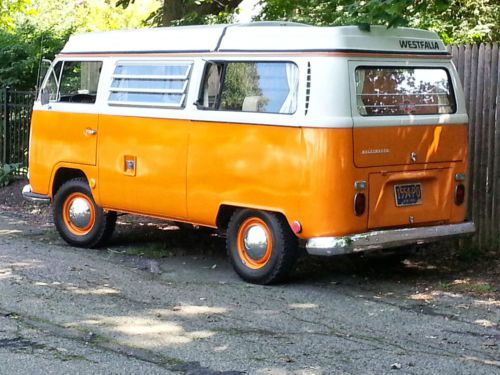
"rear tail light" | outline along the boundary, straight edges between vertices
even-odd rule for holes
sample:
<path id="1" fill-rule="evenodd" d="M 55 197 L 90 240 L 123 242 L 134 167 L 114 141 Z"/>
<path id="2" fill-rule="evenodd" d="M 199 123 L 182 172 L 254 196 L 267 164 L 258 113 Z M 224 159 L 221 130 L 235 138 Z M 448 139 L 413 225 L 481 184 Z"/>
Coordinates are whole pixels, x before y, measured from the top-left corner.
<path id="1" fill-rule="evenodd" d="M 354 199 L 354 212 L 356 216 L 360 216 L 364 214 L 366 207 L 366 197 L 364 193 L 356 193 Z"/>
<path id="2" fill-rule="evenodd" d="M 462 205 L 464 203 L 465 197 L 465 188 L 464 184 L 457 184 L 455 190 L 455 204 L 458 206 Z"/>

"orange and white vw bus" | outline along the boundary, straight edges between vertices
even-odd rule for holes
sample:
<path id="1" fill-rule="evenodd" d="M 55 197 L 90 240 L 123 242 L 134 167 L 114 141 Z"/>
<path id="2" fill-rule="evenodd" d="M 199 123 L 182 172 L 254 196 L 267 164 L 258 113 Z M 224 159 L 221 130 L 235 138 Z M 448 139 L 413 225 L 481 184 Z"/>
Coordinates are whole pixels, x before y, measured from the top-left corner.
<path id="1" fill-rule="evenodd" d="M 237 273 L 247 281 L 266 284 L 283 280 L 293 266 L 301 246 L 313 255 L 333 255 L 433 241 L 473 233 L 474 224 L 465 221 L 467 181 L 467 116 L 459 80 L 446 48 L 434 32 L 411 29 L 388 29 L 376 25 L 366 32 L 356 27 L 318 27 L 281 23 L 181 27 L 82 34 L 73 36 L 55 60 L 45 78 L 33 112 L 29 163 L 30 183 L 24 190 L 25 197 L 53 203 L 56 229 L 69 244 L 82 247 L 98 247 L 113 233 L 117 212 L 137 214 L 220 229 L 227 236 L 227 250 Z"/>

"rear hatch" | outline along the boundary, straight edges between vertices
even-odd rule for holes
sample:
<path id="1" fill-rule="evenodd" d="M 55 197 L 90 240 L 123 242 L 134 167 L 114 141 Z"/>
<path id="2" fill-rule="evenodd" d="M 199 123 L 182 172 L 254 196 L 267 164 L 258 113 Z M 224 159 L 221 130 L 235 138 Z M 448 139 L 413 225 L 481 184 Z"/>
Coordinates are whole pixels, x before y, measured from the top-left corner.
<path id="1" fill-rule="evenodd" d="M 368 183 L 369 189 L 369 210 L 368 225 L 370 229 L 376 228 L 402 226 L 444 222 L 449 219 L 451 212 L 451 205 L 453 201 L 453 172 L 451 168 L 442 168 L 433 170 L 415 171 L 383 172 L 370 174 Z"/>
<path id="2" fill-rule="evenodd" d="M 368 227 L 372 229 L 391 226 L 415 225 L 434 222 L 444 222 L 449 219 L 455 183 L 450 163 L 465 160 L 467 147 L 467 125 L 463 123 L 450 121 L 457 108 L 449 70 L 440 66 L 428 66 L 404 67 L 388 64 L 376 66 L 359 63 L 354 67 L 355 85 L 355 95 L 353 139 L 354 163 L 356 167 L 375 169 L 369 175 L 369 210 Z"/>
<path id="3" fill-rule="evenodd" d="M 465 159 L 467 136 L 467 127 L 463 125 L 432 125 L 375 127 L 357 128 L 353 129 L 354 161 L 356 167 L 399 166 L 413 164 L 422 164 L 461 161 Z"/>

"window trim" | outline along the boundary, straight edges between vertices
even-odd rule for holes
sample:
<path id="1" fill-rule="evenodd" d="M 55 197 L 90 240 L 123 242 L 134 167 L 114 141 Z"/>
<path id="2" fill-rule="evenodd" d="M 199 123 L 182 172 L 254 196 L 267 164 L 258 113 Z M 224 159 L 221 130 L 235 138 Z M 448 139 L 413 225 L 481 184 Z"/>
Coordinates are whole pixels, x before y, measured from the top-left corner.
<path id="1" fill-rule="evenodd" d="M 269 112 L 249 111 L 220 109 L 221 100 L 221 96 L 224 86 L 225 77 L 228 63 L 270 63 L 293 64 L 296 68 L 298 72 L 298 83 L 300 88 L 301 77 L 299 65 L 295 61 L 289 60 L 220 60 L 216 60 L 205 60 L 205 64 L 201 78 L 200 85 L 196 102 L 194 104 L 198 110 L 236 113 L 251 114 L 276 115 L 293 115 L 297 113 L 299 105 L 297 104 L 295 111 L 291 113 Z M 221 74 L 219 91 L 217 95 L 215 108 L 206 107 L 202 105 L 203 101 L 205 79 L 207 75 L 210 64 L 220 64 L 223 66 Z M 299 89 L 297 89 L 297 103 L 299 103 Z"/>
<path id="2" fill-rule="evenodd" d="M 194 65 L 194 60 L 122 60 L 115 61 L 111 76 L 108 92 L 107 102 L 108 106 L 137 107 L 171 109 L 184 109 L 186 105 L 185 101 L 188 95 L 190 80 Z M 185 73 L 181 75 L 167 75 L 125 74 L 114 74 L 118 66 L 143 66 L 147 67 L 158 66 L 186 66 L 187 68 Z M 182 89 L 166 89 L 128 88 L 112 87 L 114 79 L 170 81 L 177 80 L 184 82 Z M 146 102 L 132 101 L 126 101 L 110 100 L 110 96 L 114 93 L 163 94 L 181 95 L 181 100 L 177 103 Z"/>
<path id="3" fill-rule="evenodd" d="M 423 116 L 431 116 L 450 115 L 457 114 L 458 108 L 457 97 L 455 92 L 454 83 L 448 67 L 439 65 L 440 66 L 420 65 L 411 64 L 413 65 L 383 64 L 365 64 L 361 63 L 355 65 L 351 72 L 353 76 L 353 86 L 354 84 L 353 98 L 354 102 L 350 105 L 356 109 L 356 114 L 362 118 L 368 119 L 401 116 L 399 117 L 416 116 L 420 117 Z M 357 98 L 358 96 L 356 88 L 356 71 L 359 69 L 415 69 L 413 70 L 422 69 L 443 70 L 446 74 L 448 80 L 450 91 L 450 95 L 453 100 L 453 105 L 450 105 L 452 112 L 446 113 L 416 114 L 395 114 L 373 115 L 361 114 L 357 104 Z"/>
<path id="4" fill-rule="evenodd" d="M 59 60 L 55 60 L 48 71 L 45 79 L 44 80 L 40 91 L 45 90 L 50 79 L 52 75 L 56 82 L 57 89 L 56 92 L 56 99 L 49 99 L 49 103 L 53 104 L 58 103 L 66 104 L 89 105 L 96 105 L 99 92 L 99 85 L 101 81 L 102 77 L 102 69 L 104 65 L 104 61 L 95 59 L 90 60 L 84 59 L 61 59 Z M 66 63 L 101 63 L 101 65 L 96 87 L 97 89 L 94 100 L 93 102 L 61 101 L 61 81 Z M 61 62 L 61 67 L 58 75 L 56 75 L 55 67 Z M 80 95 L 79 93 L 74 95 Z"/>

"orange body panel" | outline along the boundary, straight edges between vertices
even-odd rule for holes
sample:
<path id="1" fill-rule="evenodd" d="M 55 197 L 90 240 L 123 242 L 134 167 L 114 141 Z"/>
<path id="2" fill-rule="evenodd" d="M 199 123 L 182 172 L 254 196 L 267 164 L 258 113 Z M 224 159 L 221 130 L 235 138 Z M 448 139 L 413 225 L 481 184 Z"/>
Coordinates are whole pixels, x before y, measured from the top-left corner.
<path id="1" fill-rule="evenodd" d="M 458 207 L 453 204 L 454 174 L 466 172 L 466 126 L 422 126 L 360 129 L 345 128 L 337 129 L 291 127 L 111 116 L 100 116 L 97 149 L 98 176 L 82 163 L 92 163 L 92 145 L 81 134 L 87 125 L 94 125 L 97 117 L 87 115 L 59 114 L 57 131 L 50 113 L 34 113 L 30 173 L 34 193 L 47 194 L 55 170 L 60 161 L 72 162 L 97 180 L 94 196 L 98 204 L 108 209 L 181 220 L 214 227 L 221 204 L 283 212 L 290 224 L 297 219 L 302 225 L 301 238 L 344 235 L 364 232 L 371 228 L 377 228 L 409 225 L 408 218 L 414 215 L 416 225 L 439 222 L 450 223 L 464 221 L 465 205 Z M 394 183 L 421 182 L 423 189 L 423 204 L 409 207 L 396 207 L 393 194 Z M 354 181 L 367 181 L 368 210 L 360 217 L 353 213 Z M 365 155 L 360 160 L 371 167 L 357 167 L 353 164 L 363 146 L 373 149 L 378 141 L 393 151 L 393 155 Z M 418 147 L 417 152 L 431 162 L 407 164 L 402 162 L 404 153 L 411 146 Z M 353 143 L 353 131 L 359 140 Z"/>
<path id="2" fill-rule="evenodd" d="M 87 134 L 86 129 L 97 130 L 98 120 L 98 114 L 85 114 L 67 113 L 52 111 L 34 111 L 32 117 L 30 151 L 30 183 L 34 191 L 40 194 L 51 195 L 52 179 L 57 168 L 65 164 L 75 165 L 81 170 L 83 165 L 91 166 L 96 164 L 96 136 Z"/>
<path id="3" fill-rule="evenodd" d="M 449 220 L 451 204 L 453 203 L 453 192 L 452 185 L 454 185 L 453 175 L 449 168 L 444 168 L 424 171 L 412 171 L 370 174 L 369 181 L 369 216 L 368 229 L 391 227 L 434 222 L 441 222 Z M 422 202 L 416 205 L 395 207 L 395 196 L 394 187 L 398 184 L 408 184 L 410 183 L 420 183 L 422 191 Z"/>
<path id="4" fill-rule="evenodd" d="M 189 219 L 198 223 L 214 225 L 220 204 L 262 209 L 284 213 L 290 224 L 296 220 L 301 222 L 303 230 L 299 237 L 306 238 L 315 236 L 350 233 L 366 229 L 366 217 L 354 217 L 352 207 L 353 185 L 357 172 L 352 166 L 352 129 L 322 129 L 234 124 L 202 123 L 192 123 L 190 136 L 187 196 Z"/>
<path id="5" fill-rule="evenodd" d="M 353 132 L 355 165 L 361 167 L 398 165 L 411 164 L 410 155 L 414 151 L 417 156 L 416 164 L 420 164 L 441 162 L 460 161 L 465 159 L 467 148 L 467 125 L 460 125 L 412 126 L 355 128 Z"/>
<path id="6" fill-rule="evenodd" d="M 190 122 L 185 120 L 169 120 L 149 118 L 109 116 L 101 116 L 99 124 L 98 157 L 99 180 L 97 184 L 100 204 L 106 208 L 178 219 L 186 220 L 186 160 L 188 149 L 188 130 Z M 134 168 L 127 169 L 127 161 L 134 162 Z"/>

